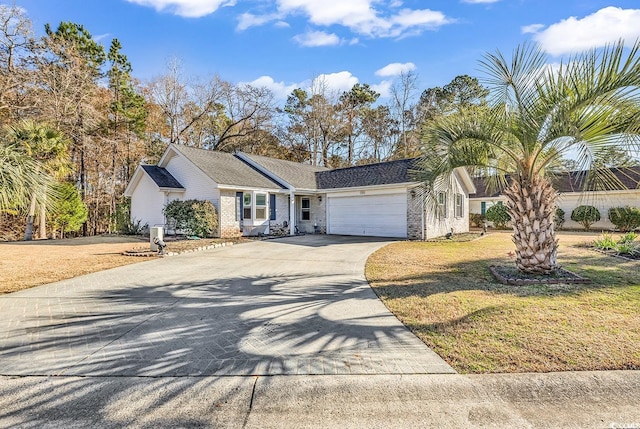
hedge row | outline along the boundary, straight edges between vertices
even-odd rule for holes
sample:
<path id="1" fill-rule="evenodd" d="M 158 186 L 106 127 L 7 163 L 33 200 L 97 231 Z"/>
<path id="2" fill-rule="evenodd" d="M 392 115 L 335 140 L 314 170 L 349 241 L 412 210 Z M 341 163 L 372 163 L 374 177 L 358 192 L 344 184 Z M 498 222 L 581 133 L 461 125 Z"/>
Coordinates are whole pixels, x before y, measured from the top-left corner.
<path id="1" fill-rule="evenodd" d="M 616 207 L 608 209 L 608 218 L 615 227 L 622 232 L 626 232 L 633 231 L 640 228 L 640 208 L 627 206 L 625 207 Z M 472 226 L 481 227 L 486 220 L 493 222 L 496 228 L 504 228 L 506 224 L 510 219 L 506 210 L 506 207 L 502 204 L 496 204 L 488 209 L 485 216 L 478 214 L 471 214 L 469 219 Z M 592 224 L 600 220 L 601 216 L 600 212 L 596 207 L 587 205 L 581 205 L 573 210 L 570 216 L 572 220 L 582 225 L 585 230 L 590 230 Z M 562 209 L 557 208 L 555 213 L 554 222 L 557 228 L 561 228 L 565 220 L 565 213 Z"/>

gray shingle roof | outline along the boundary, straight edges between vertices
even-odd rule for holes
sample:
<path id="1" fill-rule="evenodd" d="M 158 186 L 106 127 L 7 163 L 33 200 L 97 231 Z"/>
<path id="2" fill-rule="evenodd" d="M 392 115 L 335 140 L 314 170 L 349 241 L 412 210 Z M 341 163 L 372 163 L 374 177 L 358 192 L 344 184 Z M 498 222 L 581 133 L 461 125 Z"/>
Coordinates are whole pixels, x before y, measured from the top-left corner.
<path id="1" fill-rule="evenodd" d="M 174 145 L 175 149 L 184 155 L 207 175 L 218 184 L 245 187 L 280 189 L 282 186 L 268 178 L 231 154 L 217 151 L 212 151 L 188 147 L 181 145 Z"/>
<path id="2" fill-rule="evenodd" d="M 298 189 L 317 189 L 316 177 L 316 173 L 329 170 L 325 167 L 315 166 L 261 156 L 249 154 L 242 154 L 250 159 L 275 175 Z"/>
<path id="3" fill-rule="evenodd" d="M 352 167 L 343 168 L 321 172 L 317 173 L 317 177 L 318 189 L 330 189 L 393 184 L 406 183 L 413 182 L 411 170 L 415 169 L 418 158 L 413 158 Z"/>
<path id="4" fill-rule="evenodd" d="M 156 184 L 159 188 L 165 188 L 184 189 L 184 187 L 164 168 L 153 165 L 141 165 L 142 168 L 150 177 Z"/>
<path id="5" fill-rule="evenodd" d="M 577 171 L 556 175 L 552 179 L 555 189 L 561 193 L 592 191 L 621 190 L 630 189 L 628 190 L 640 189 L 640 167 L 629 167 L 625 168 L 613 168 L 609 169 L 610 174 L 616 177 L 620 183 L 616 186 L 607 188 L 602 182 L 589 181 L 585 187 L 586 172 L 582 171 Z M 474 183 L 477 189 L 475 194 L 470 195 L 471 198 L 478 198 L 497 197 L 501 195 L 503 189 L 494 190 L 490 193 L 485 185 L 484 178 L 474 178 Z"/>

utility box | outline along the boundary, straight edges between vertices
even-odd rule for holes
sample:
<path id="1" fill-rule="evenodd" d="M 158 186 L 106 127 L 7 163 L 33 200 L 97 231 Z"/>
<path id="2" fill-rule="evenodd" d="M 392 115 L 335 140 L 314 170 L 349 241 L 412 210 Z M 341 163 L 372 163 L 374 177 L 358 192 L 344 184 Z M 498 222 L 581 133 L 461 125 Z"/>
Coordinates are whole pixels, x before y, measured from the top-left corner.
<path id="1" fill-rule="evenodd" d="M 151 227 L 150 230 L 150 250 L 156 252 L 158 251 L 158 246 L 159 245 L 155 244 L 154 239 L 163 240 L 163 227 Z"/>

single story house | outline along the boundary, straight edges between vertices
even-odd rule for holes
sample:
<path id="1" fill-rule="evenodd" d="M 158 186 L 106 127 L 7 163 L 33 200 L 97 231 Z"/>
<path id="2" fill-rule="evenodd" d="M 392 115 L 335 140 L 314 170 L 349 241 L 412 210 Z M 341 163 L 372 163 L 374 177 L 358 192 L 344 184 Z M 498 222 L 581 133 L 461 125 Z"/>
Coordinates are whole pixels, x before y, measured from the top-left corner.
<path id="1" fill-rule="evenodd" d="M 562 228 L 569 229 L 583 229 L 582 225 L 571 220 L 571 212 L 580 205 L 590 205 L 596 207 L 601 215 L 601 220 L 592 225 L 592 229 L 599 229 L 606 230 L 614 228 L 608 217 L 608 210 L 613 207 L 622 207 L 627 206 L 640 207 L 640 167 L 630 167 L 626 168 L 610 168 L 611 175 L 617 178 L 618 185 L 611 189 L 606 189 L 597 183 L 590 184 L 585 188 L 584 183 L 586 176 L 585 171 L 577 171 L 556 175 L 553 180 L 555 188 L 559 193 L 558 205 L 565 213 L 565 222 Z M 500 202 L 506 201 L 500 190 L 488 191 L 483 178 L 474 178 L 474 182 L 477 192 L 469 196 L 470 213 L 485 214 L 488 208 Z"/>
<path id="2" fill-rule="evenodd" d="M 313 233 L 417 239 L 426 239 L 443 235 L 451 231 L 468 232 L 469 194 L 475 192 L 473 181 L 464 168 L 455 171 L 448 186 L 443 186 L 437 197 L 437 206 L 427 204 L 421 196 L 421 184 L 412 179 L 412 173 L 417 159 L 409 159 L 336 169 L 331 169 L 243 153 L 224 153 L 171 144 L 156 165 L 142 165 L 137 168 L 125 192 L 125 196 L 131 197 L 131 219 L 150 226 L 164 226 L 168 223 L 162 209 L 173 199 L 191 199 L 210 200 L 217 209 L 219 218 L 219 236 L 224 237 L 243 235 Z"/>

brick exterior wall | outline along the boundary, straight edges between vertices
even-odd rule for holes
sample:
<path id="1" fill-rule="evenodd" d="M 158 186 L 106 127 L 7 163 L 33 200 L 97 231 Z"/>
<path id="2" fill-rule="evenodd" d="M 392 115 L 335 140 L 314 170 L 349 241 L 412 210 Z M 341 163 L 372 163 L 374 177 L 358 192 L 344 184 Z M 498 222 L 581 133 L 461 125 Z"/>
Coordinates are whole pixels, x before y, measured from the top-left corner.
<path id="1" fill-rule="evenodd" d="M 407 189 L 407 238 L 411 240 L 422 240 L 423 238 L 422 226 L 423 220 L 421 209 L 422 209 L 422 197 L 419 190 L 413 189 Z"/>
<path id="2" fill-rule="evenodd" d="M 407 201 L 407 239 L 416 240 L 429 239 L 443 236 L 453 229 L 453 233 L 463 233 L 469 231 L 469 201 L 464 190 L 458 181 L 452 181 L 449 188 L 442 188 L 446 193 L 447 204 L 446 215 L 443 219 L 435 215 L 435 208 L 432 202 L 424 201 L 424 220 L 422 210 L 424 197 L 422 194 L 423 189 L 421 187 L 413 188 L 415 196 L 411 195 L 412 189 L 408 190 Z M 456 216 L 455 209 L 455 197 L 457 193 L 463 195 L 462 216 Z M 423 235 L 422 229 L 423 221 L 425 225 L 425 230 Z"/>
<path id="3" fill-rule="evenodd" d="M 320 195 L 315 195 L 296 197 L 296 212 L 297 225 L 300 231 L 307 234 L 319 233 L 320 234 L 326 234 L 326 195 L 322 194 Z M 310 220 L 304 222 L 301 218 L 301 202 L 302 198 L 309 198 L 310 202 Z"/>
<path id="4" fill-rule="evenodd" d="M 236 219 L 236 191 L 224 190 L 220 192 L 220 201 L 218 209 L 219 223 L 219 237 L 224 238 L 229 238 L 242 236 L 239 223 Z"/>

